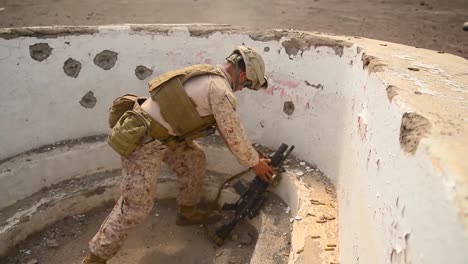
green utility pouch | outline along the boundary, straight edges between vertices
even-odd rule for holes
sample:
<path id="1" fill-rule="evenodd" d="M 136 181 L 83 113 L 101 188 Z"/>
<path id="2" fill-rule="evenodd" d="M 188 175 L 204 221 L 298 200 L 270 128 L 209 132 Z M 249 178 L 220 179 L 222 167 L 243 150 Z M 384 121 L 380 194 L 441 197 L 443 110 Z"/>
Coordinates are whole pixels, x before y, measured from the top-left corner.
<path id="1" fill-rule="evenodd" d="M 109 110 L 108 122 L 110 128 L 113 128 L 118 121 L 125 112 L 129 110 L 133 109 L 135 103 L 138 99 L 138 96 L 137 96 L 133 94 L 126 94 L 124 95 L 119 97 L 114 100 Z"/>
<path id="2" fill-rule="evenodd" d="M 140 144 L 143 138 L 148 135 L 149 131 L 149 126 L 144 117 L 140 113 L 130 110 L 124 113 L 117 122 L 111 130 L 108 137 L 107 142 L 114 150 L 122 156 L 127 156 L 133 152 Z"/>

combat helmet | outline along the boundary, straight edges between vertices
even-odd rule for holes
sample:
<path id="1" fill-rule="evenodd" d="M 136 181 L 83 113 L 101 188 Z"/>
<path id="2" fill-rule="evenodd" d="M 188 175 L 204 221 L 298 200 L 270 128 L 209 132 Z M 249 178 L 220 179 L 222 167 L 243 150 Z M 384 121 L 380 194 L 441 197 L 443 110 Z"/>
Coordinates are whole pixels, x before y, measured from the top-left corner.
<path id="1" fill-rule="evenodd" d="M 268 84 L 267 79 L 265 75 L 265 65 L 263 59 L 260 54 L 251 47 L 243 46 L 237 46 L 231 54 L 231 55 L 225 59 L 229 61 L 235 65 L 236 77 L 234 81 L 234 87 L 236 87 L 238 83 L 239 63 L 242 59 L 244 61 L 246 68 L 246 76 L 248 80 L 245 84 L 245 88 L 246 87 L 253 90 L 258 90 L 263 88 L 267 88 Z"/>

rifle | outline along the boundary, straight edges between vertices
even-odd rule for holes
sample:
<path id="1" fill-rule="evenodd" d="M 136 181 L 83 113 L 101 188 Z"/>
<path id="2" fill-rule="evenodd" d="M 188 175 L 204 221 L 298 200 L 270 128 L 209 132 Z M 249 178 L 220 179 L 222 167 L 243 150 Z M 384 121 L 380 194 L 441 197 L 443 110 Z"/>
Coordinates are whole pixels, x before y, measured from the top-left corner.
<path id="1" fill-rule="evenodd" d="M 236 191 L 241 197 L 234 203 L 226 203 L 223 205 L 222 210 L 231 210 L 235 211 L 234 218 L 229 222 L 216 229 L 214 233 L 209 232 L 210 237 L 212 238 L 217 245 L 221 246 L 228 237 L 239 222 L 247 217 L 250 220 L 257 216 L 260 210 L 267 199 L 265 192 L 269 186 L 269 182 L 265 182 L 257 176 L 250 183 L 248 188 L 239 181 L 233 186 Z M 268 157 L 271 159 L 270 166 L 284 173 L 284 169 L 280 166 L 293 150 L 295 146 L 291 146 L 288 150 L 288 145 L 282 143 L 278 149 Z"/>

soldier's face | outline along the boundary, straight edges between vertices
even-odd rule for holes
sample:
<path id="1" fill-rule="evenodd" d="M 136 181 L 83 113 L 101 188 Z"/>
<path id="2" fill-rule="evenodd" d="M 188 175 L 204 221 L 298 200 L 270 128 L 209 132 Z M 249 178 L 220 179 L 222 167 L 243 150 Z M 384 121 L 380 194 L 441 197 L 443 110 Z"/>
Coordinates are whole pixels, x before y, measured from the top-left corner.
<path id="1" fill-rule="evenodd" d="M 242 71 L 239 73 L 238 80 L 238 84 L 236 88 L 235 86 L 234 92 L 239 91 L 240 91 L 247 86 L 246 85 L 250 82 L 247 78 L 246 76 L 246 72 Z"/>

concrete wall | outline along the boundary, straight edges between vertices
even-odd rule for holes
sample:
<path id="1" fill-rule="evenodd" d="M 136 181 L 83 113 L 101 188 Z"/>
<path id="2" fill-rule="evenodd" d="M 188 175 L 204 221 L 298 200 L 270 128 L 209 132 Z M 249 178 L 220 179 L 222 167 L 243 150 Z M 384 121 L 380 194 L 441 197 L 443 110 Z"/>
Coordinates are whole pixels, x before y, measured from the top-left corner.
<path id="1" fill-rule="evenodd" d="M 296 156 L 315 164 L 329 176 L 337 187 L 340 217 L 340 263 L 464 263 L 468 262 L 467 211 L 467 167 L 462 157 L 466 152 L 468 136 L 466 108 L 468 80 L 466 73 L 468 62 L 458 57 L 396 44 L 364 39 L 279 30 L 251 31 L 222 26 L 178 25 L 125 25 L 102 27 L 5 29 L 0 32 L 0 75 L 2 96 L 0 100 L 0 159 L 7 159 L 23 152 L 60 141 L 107 133 L 107 108 L 115 97 L 128 92 L 146 96 L 148 78 L 141 80 L 135 74 L 138 65 L 147 67 L 153 77 L 166 71 L 195 63 L 221 63 L 236 45 L 243 43 L 257 48 L 265 58 L 270 88 L 261 92 L 242 91 L 239 96 L 239 109 L 251 140 L 274 148 L 281 142 L 297 145 Z M 20 189 L 29 185 L 27 181 L 17 181 L 16 185 L 7 186 L 9 190 Z M 10 169 L 0 171 L 1 180 L 15 177 Z"/>

